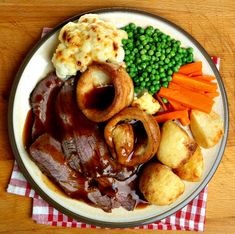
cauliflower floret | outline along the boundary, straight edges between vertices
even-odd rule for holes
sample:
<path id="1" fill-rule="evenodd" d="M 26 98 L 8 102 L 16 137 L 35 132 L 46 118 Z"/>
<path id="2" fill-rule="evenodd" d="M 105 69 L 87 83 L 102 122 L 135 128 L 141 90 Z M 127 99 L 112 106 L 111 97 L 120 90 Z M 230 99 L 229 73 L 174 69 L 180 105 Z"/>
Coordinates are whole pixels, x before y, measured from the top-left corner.
<path id="1" fill-rule="evenodd" d="M 145 92 L 141 97 L 137 98 L 135 98 L 132 104 L 133 107 L 137 107 L 142 110 L 149 114 L 153 115 L 154 114 L 158 112 L 160 108 L 160 106 L 159 102 L 155 99 L 154 99 L 152 95 L 151 95 L 147 92 Z"/>

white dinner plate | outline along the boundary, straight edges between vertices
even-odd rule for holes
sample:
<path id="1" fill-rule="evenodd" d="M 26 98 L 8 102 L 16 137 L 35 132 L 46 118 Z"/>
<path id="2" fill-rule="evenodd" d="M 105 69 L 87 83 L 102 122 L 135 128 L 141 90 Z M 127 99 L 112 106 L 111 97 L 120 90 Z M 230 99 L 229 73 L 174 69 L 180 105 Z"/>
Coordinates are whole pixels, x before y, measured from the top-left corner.
<path id="1" fill-rule="evenodd" d="M 69 19 L 56 27 L 39 41 L 26 57 L 17 74 L 12 89 L 10 99 L 8 116 L 9 134 L 12 148 L 19 167 L 26 178 L 39 195 L 54 207 L 65 214 L 81 221 L 99 226 L 112 227 L 131 227 L 145 224 L 162 219 L 174 213 L 178 210 L 182 208 L 198 195 L 201 190 L 205 187 L 212 177 L 216 170 L 221 160 L 226 143 L 228 131 L 228 108 L 227 99 L 224 87 L 218 71 L 210 57 L 198 42 L 191 36 L 179 27 L 171 22 L 158 16 L 145 12 L 128 9 L 115 9 L 102 9 L 90 12 L 86 12 Z M 54 70 L 51 61 L 52 55 L 58 43 L 58 33 L 62 26 L 68 22 L 78 20 L 80 16 L 86 13 L 96 13 L 103 19 L 112 22 L 118 27 L 122 27 L 131 22 L 143 27 L 151 25 L 174 38 L 181 41 L 183 47 L 192 47 L 194 50 L 194 59 L 202 61 L 203 65 L 203 73 L 209 75 L 214 75 L 217 79 L 220 95 L 216 98 L 213 108 L 222 118 L 224 122 L 224 136 L 216 146 L 210 149 L 202 150 L 205 162 L 205 168 L 201 182 L 185 182 L 185 192 L 173 204 L 166 206 L 158 206 L 150 205 L 145 208 L 128 211 L 122 208 L 113 209 L 112 213 L 107 213 L 100 209 L 88 205 L 83 202 L 67 197 L 57 190 L 49 182 L 29 156 L 25 149 L 22 139 L 23 129 L 27 114 L 30 108 L 29 101 L 29 97 L 37 82 L 46 76 L 48 72 Z"/>

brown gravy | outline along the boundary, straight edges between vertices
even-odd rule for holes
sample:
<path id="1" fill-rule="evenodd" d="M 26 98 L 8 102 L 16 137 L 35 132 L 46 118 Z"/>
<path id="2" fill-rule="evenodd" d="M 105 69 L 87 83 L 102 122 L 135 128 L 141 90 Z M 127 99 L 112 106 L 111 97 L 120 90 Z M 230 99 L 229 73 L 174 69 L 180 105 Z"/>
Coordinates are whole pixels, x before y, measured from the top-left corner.
<path id="1" fill-rule="evenodd" d="M 27 113 L 26 118 L 24 125 L 23 132 L 22 136 L 23 144 L 24 145 L 27 150 L 28 148 L 32 143 L 32 136 L 31 138 L 33 123 L 34 119 L 33 116 L 33 112 L 31 108 Z"/>
<path id="2" fill-rule="evenodd" d="M 120 193 L 127 193 L 132 194 L 135 198 L 135 208 L 145 208 L 148 204 L 144 199 L 141 194 L 138 188 L 138 178 L 139 172 L 136 170 L 135 174 L 124 181 L 120 181 L 115 179 L 109 184 L 105 185 L 105 183 L 99 188 L 102 194 L 107 194 L 113 195 L 110 193 L 114 193 L 118 190 Z M 97 87 L 87 94 L 86 99 L 86 103 L 89 108 L 95 108 L 101 110 L 107 108 L 112 102 L 114 98 L 115 92 L 113 85 L 108 85 L 110 86 Z M 94 205 L 88 198 L 88 194 L 84 191 L 86 193 L 74 194 L 70 196 L 63 191 L 55 182 L 46 176 L 42 175 L 43 181 L 52 189 L 57 193 L 62 194 L 66 197 L 67 196 L 79 200 L 83 201 L 87 204 L 94 206 Z M 32 135 L 32 130 L 34 122 L 34 115 L 32 109 L 28 113 L 25 122 L 24 126 L 22 139 L 26 149 L 28 151 L 30 146 L 33 142 Z M 141 124 L 135 124 L 135 133 L 140 136 L 143 135 L 143 131 Z M 60 129 L 57 128 L 57 122 L 52 120 L 50 128 L 55 128 L 59 135 Z M 138 145 L 141 137 L 137 138 L 135 144 Z M 103 123 L 99 124 L 99 128 L 103 130 Z M 96 183 L 96 178 L 94 178 L 94 183 Z M 47 131 L 49 129 L 44 129 Z"/>
<path id="3" fill-rule="evenodd" d="M 85 100 L 85 104 L 86 108 L 90 109 L 95 108 L 93 109 L 103 110 L 110 106 L 113 101 L 115 94 L 115 90 L 113 86 L 114 85 L 105 85 L 107 86 L 102 86 L 93 88 L 90 92 L 86 93 L 84 100 Z"/>

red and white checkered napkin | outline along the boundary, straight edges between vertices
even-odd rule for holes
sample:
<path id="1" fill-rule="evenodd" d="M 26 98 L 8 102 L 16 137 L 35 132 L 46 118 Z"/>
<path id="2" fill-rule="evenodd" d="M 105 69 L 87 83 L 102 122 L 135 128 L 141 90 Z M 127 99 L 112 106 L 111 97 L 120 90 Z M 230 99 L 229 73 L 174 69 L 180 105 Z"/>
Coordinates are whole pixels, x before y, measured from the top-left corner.
<path id="1" fill-rule="evenodd" d="M 63 214 L 51 206 L 40 197 L 30 186 L 19 169 L 16 162 L 15 162 L 13 170 L 9 184 L 7 190 L 7 192 L 24 196 L 33 198 L 33 207 L 32 216 L 33 220 L 40 224 L 45 224 L 55 226 L 71 227 L 84 228 L 98 228 L 100 227 L 79 222 Z M 202 231 L 204 230 L 205 218 L 206 205 L 207 197 L 207 187 L 202 190 L 198 196 L 185 207 L 174 214 L 160 221 L 150 224 L 134 228 L 137 229 L 164 230 L 185 230 Z M 216 57 L 212 57 L 212 59 L 216 65 L 219 70 L 220 59 Z M 45 27 L 43 30 L 42 36 L 46 34 L 50 29 Z"/>
<path id="2" fill-rule="evenodd" d="M 51 206 L 40 197 L 30 186 L 20 171 L 18 167 L 16 162 L 15 162 L 12 174 L 7 190 L 7 192 L 33 198 L 33 206 L 32 217 L 35 222 L 42 224 L 46 224 L 54 226 L 72 227 L 83 228 L 99 228 L 99 227 L 79 222 L 63 214 Z M 182 209 L 170 216 L 160 221 L 150 224 L 134 228 L 137 229 L 164 230 L 187 230 L 202 231 L 204 230 L 205 216 L 207 196 L 207 187 L 201 191 L 201 192 L 195 199 Z"/>

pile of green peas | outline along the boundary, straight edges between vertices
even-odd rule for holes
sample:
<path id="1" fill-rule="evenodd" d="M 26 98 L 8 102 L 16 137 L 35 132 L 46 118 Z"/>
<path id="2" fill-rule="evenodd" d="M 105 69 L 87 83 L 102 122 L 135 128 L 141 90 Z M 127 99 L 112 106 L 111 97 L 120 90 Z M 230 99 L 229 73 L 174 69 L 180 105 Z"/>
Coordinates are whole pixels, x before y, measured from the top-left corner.
<path id="1" fill-rule="evenodd" d="M 161 87 L 168 87 L 169 82 L 172 80 L 172 73 L 177 72 L 182 65 L 193 62 L 193 48 L 184 48 L 180 46 L 181 42 L 172 38 L 168 35 L 165 34 L 158 29 L 156 29 L 151 26 L 144 28 L 137 26 L 133 23 L 131 23 L 122 28 L 122 29 L 126 31 L 128 35 L 128 39 L 122 39 L 123 47 L 125 52 L 125 56 L 124 60 L 127 67 L 127 71 L 134 82 L 135 89 L 135 93 L 139 93 L 143 90 L 148 90 L 149 94 L 153 94 L 159 91 Z"/>

